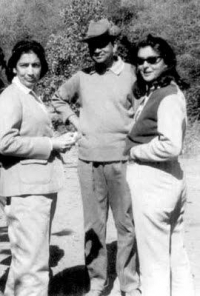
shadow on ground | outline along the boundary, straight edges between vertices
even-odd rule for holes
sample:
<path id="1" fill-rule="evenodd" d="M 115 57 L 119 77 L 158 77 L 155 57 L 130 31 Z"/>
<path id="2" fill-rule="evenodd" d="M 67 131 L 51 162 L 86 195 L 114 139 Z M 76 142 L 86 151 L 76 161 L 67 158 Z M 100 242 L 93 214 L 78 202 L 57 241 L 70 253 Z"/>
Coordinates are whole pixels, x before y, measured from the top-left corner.
<path id="1" fill-rule="evenodd" d="M 75 266 L 64 270 L 56 275 L 51 277 L 49 289 L 49 296 L 62 296 L 66 295 L 71 296 L 80 296 L 85 294 L 89 289 L 89 278 L 87 270 L 83 264 L 79 266 Z M 116 257 L 116 242 L 112 242 L 112 243 L 107 245 L 108 255 L 108 283 L 104 290 L 103 295 L 107 296 L 112 288 L 113 284 L 116 277 L 116 271 L 115 267 Z"/>
<path id="2" fill-rule="evenodd" d="M 74 295 L 75 296 L 82 295 L 87 291 L 89 283 L 89 280 L 87 272 L 85 266 L 79 265 L 81 266 L 76 266 L 66 269 L 52 277 L 50 281 L 49 290 L 49 296 L 62 296 L 66 295 L 70 296 Z"/>
<path id="3" fill-rule="evenodd" d="M 51 269 L 56 266 L 64 255 L 64 251 L 57 246 L 51 245 L 50 248 L 50 277 L 49 292 L 49 296 L 62 296 L 66 295 L 71 296 L 80 296 L 85 294 L 89 289 L 89 278 L 86 267 L 83 265 L 75 266 L 64 270 L 53 276 Z M 116 252 L 117 246 L 116 242 L 111 242 L 113 243 L 107 245 L 108 255 L 108 282 L 105 288 L 103 295 L 107 296 L 112 288 L 113 284 L 116 277 L 116 271 L 115 267 L 116 257 Z M 0 291 L 4 291 L 5 285 L 7 278 L 11 261 L 10 250 L 5 249 L 7 250 L 3 250 L 4 254 L 9 255 L 5 259 L 0 262 L 0 264 L 8 266 L 3 275 L 0 279 Z M 6 238 L 6 232 L 5 235 Z"/>

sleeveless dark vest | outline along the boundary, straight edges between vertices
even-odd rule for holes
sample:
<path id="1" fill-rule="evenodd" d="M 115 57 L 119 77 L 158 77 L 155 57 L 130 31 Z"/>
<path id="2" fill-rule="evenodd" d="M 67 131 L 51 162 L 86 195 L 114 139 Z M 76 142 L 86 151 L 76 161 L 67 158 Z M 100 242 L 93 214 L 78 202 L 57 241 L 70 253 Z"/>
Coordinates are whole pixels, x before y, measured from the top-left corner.
<path id="1" fill-rule="evenodd" d="M 126 144 L 124 152 L 124 156 L 125 155 L 129 154 L 130 150 L 133 146 L 150 142 L 152 139 L 159 135 L 158 131 L 157 130 L 157 113 L 159 106 L 161 102 L 166 96 L 174 94 L 177 94 L 177 89 L 176 85 L 171 84 L 167 86 L 162 88 L 156 89 L 150 96 L 140 115 L 138 119 L 135 123 L 132 129 L 128 135 L 127 134 Z"/>

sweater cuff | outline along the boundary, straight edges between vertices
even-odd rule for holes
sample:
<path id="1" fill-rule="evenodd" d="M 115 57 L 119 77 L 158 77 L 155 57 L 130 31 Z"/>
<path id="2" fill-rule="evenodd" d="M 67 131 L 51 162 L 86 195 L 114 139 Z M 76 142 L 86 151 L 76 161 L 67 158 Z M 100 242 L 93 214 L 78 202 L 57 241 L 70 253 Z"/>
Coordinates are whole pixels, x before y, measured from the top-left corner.
<path id="1" fill-rule="evenodd" d="M 53 149 L 53 145 L 52 140 L 53 139 L 49 138 L 50 148 L 51 146 L 51 153 Z"/>
<path id="2" fill-rule="evenodd" d="M 69 112 L 68 110 L 67 114 L 63 114 L 62 117 L 63 123 L 66 124 L 69 120 L 70 117 L 76 115 L 73 111 Z"/>

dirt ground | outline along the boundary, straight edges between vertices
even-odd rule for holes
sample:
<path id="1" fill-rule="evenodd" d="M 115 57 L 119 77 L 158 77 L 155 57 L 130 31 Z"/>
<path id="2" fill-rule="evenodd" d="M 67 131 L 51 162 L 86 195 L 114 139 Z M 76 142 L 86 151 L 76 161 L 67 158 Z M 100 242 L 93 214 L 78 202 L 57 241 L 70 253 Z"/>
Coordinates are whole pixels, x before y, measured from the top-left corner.
<path id="1" fill-rule="evenodd" d="M 75 148 L 64 155 L 66 180 L 64 188 L 59 194 L 57 206 L 52 231 L 50 252 L 51 254 L 50 263 L 52 274 L 51 273 L 50 289 L 49 296 L 79 295 L 82 295 L 87 287 L 88 279 L 84 267 L 83 238 L 83 223 L 82 206 L 76 168 L 77 160 L 77 153 Z M 190 258 L 194 280 L 196 296 L 200 296 L 200 159 L 196 158 L 181 159 L 181 161 L 186 173 L 188 188 L 188 198 L 185 222 L 185 241 L 187 250 Z M 7 234 L 7 229 L 5 217 L 0 209 L 0 290 L 3 290 L 11 258 L 10 256 L 9 245 Z M 107 237 L 108 255 L 109 267 L 108 272 L 110 281 L 104 295 L 107 295 L 112 286 L 113 279 L 115 278 L 115 271 L 116 239 L 116 232 L 111 214 L 110 213 L 108 224 Z"/>

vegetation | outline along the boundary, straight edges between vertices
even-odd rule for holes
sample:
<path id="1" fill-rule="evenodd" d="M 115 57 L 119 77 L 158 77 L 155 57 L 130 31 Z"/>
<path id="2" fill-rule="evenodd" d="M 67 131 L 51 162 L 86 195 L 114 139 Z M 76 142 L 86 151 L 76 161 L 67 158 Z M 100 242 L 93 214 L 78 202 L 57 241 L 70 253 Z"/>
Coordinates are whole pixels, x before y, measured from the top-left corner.
<path id="1" fill-rule="evenodd" d="M 191 122 L 191 120 L 188 124 L 186 134 L 185 141 L 184 139 L 183 155 L 184 157 L 188 157 L 192 156 L 192 157 L 200 155 L 200 140 L 199 142 L 200 136 L 200 125 L 198 121 Z"/>
<path id="2" fill-rule="evenodd" d="M 177 54 L 178 60 L 178 66 L 180 74 L 190 83 L 190 87 L 186 94 L 188 110 L 189 121 L 193 123 L 200 120 L 199 110 L 200 106 L 200 44 L 199 40 L 200 32 L 200 4 L 199 0 L 173 0 L 169 1 L 163 0 L 66 0 L 15 0 L 11 1 L 5 0 L 0 0 L 1 7 L 0 16 L 0 44 L 8 57 L 10 50 L 16 41 L 25 37 L 30 37 L 39 41 L 45 46 L 50 69 L 49 73 L 43 80 L 40 85 L 44 97 L 44 101 L 49 104 L 52 95 L 59 85 L 79 69 L 89 65 L 91 61 L 88 53 L 86 44 L 80 42 L 80 39 L 84 36 L 88 23 L 92 19 L 98 19 L 102 17 L 106 17 L 111 21 L 120 26 L 122 31 L 121 37 L 119 41 L 119 51 L 125 60 L 130 61 L 131 59 L 130 45 L 134 43 L 145 34 L 152 33 L 166 38 L 173 46 Z M 79 107 L 74 106 L 75 110 Z"/>

